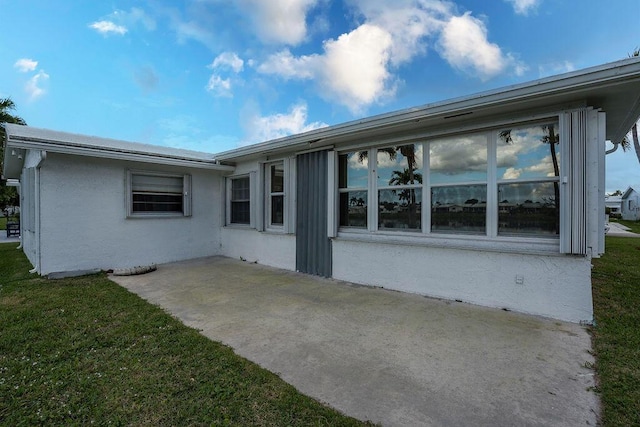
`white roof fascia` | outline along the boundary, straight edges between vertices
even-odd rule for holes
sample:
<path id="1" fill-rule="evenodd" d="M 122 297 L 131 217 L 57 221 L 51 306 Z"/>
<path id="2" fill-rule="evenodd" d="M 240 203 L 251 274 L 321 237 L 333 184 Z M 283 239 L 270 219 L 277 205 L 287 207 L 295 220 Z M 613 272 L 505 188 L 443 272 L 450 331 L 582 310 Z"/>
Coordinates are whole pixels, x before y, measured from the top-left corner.
<path id="1" fill-rule="evenodd" d="M 7 133 L 7 147 L 11 148 L 41 150 L 65 154 L 151 163 L 223 171 L 233 171 L 235 167 L 220 164 L 207 153 L 190 152 L 186 150 L 173 149 L 166 147 L 156 147 L 163 153 L 151 151 L 155 146 L 102 139 L 91 137 L 86 137 L 105 144 L 101 146 L 73 143 L 60 139 L 53 139 L 34 137 L 39 132 L 45 135 L 52 132 L 43 130 L 14 125 L 5 125 Z M 107 144 L 112 142 L 127 146 L 125 147 L 116 147 Z M 75 138 L 83 138 L 79 135 L 67 134 Z M 53 132 L 59 135 L 67 135 L 59 132 Z M 136 148 L 145 148 L 149 151 Z"/>
<path id="2" fill-rule="evenodd" d="M 640 61 L 637 57 L 624 60 L 511 86 L 454 99 L 393 112 L 314 130 L 304 133 L 281 138 L 219 153 L 215 157 L 221 161 L 258 154 L 264 152 L 289 148 L 293 150 L 299 149 L 298 144 L 311 144 L 323 140 L 368 130 L 382 129 L 390 126 L 437 116 L 464 114 L 470 110 L 508 103 L 522 102 L 553 95 L 570 94 L 594 86 L 621 83 L 628 78 L 639 79 L 640 69 Z M 614 136 L 611 140 L 621 140 L 631 127 L 640 110 L 640 96 L 620 128 L 613 131 Z"/>

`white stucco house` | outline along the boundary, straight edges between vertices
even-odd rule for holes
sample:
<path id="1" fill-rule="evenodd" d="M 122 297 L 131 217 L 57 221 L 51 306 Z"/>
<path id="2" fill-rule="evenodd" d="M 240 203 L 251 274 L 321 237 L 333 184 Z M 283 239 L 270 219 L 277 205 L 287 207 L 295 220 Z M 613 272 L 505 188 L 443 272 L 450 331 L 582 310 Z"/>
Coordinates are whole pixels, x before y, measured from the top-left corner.
<path id="1" fill-rule="evenodd" d="M 640 193 L 633 188 L 629 187 L 624 193 L 621 198 L 621 211 L 622 219 L 626 220 L 635 221 L 640 220 Z"/>
<path id="2" fill-rule="evenodd" d="M 611 215 L 620 215 L 622 206 L 622 196 L 605 195 L 605 207 Z"/>
<path id="3" fill-rule="evenodd" d="M 201 153 L 6 124 L 3 176 L 20 181 L 22 248 L 40 275 L 97 268 L 114 269 L 216 255 L 239 258 L 281 268 L 364 284 L 579 322 L 592 320 L 591 259 L 604 253 L 605 140 L 621 140 L 640 115 L 640 59 L 630 59 L 469 96 L 345 123 L 217 154 Z"/>

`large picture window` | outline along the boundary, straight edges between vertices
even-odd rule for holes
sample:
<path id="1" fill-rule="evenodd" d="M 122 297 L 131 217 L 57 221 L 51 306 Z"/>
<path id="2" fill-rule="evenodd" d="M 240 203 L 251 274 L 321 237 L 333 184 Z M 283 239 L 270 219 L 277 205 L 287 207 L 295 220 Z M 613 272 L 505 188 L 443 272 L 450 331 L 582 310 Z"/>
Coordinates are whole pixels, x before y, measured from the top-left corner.
<path id="1" fill-rule="evenodd" d="M 190 216 L 190 192 L 190 175 L 176 175 L 148 172 L 136 172 L 128 171 L 128 216 Z"/>
<path id="2" fill-rule="evenodd" d="M 455 234 L 486 236 L 558 237 L 560 219 L 560 151 L 559 125 L 557 120 L 479 132 L 424 140 L 402 145 L 375 147 L 338 154 L 339 225 L 343 230 L 362 228 L 371 231 L 411 231 L 437 235 Z M 377 206 L 377 214 L 369 211 L 369 206 Z"/>

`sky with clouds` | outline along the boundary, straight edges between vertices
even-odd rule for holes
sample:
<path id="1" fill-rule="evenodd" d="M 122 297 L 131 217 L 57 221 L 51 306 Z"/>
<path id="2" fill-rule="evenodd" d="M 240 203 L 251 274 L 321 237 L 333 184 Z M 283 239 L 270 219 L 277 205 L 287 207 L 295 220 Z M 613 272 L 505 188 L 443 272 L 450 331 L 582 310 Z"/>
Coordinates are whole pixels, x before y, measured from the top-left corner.
<path id="1" fill-rule="evenodd" d="M 18 113 L 31 126 L 210 152 L 220 151 L 369 116 L 449 99 L 625 58 L 640 45 L 636 20 L 637 0 L 581 3 L 574 0 L 341 0 L 113 0 L 106 2 L 75 0 L 0 0 L 3 16 L 3 30 L 0 36 L 0 97 L 11 97 L 18 106 Z M 640 184 L 640 166 L 633 153 L 615 153 L 607 158 L 607 190 L 624 189 L 631 184 Z"/>

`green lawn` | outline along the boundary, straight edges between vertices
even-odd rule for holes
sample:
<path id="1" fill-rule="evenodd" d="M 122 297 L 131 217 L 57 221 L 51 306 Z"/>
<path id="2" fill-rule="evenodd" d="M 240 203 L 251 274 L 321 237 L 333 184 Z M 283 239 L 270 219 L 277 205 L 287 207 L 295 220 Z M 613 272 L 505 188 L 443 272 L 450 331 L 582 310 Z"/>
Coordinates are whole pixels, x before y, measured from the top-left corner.
<path id="1" fill-rule="evenodd" d="M 0 216 L 0 230 L 6 230 L 6 228 L 7 218 L 3 216 Z"/>
<path id="2" fill-rule="evenodd" d="M 238 356 L 228 347 L 211 341 L 169 315 L 100 275 L 51 281 L 27 274 L 30 266 L 15 244 L 0 244 L 0 425 L 150 425 L 154 426 L 207 425 L 362 425 L 357 421 L 343 415 L 298 392 L 275 375 Z"/>
<path id="3" fill-rule="evenodd" d="M 602 258 L 593 260 L 594 268 L 592 274 L 596 326 L 593 330 L 593 341 L 596 358 L 596 370 L 598 377 L 598 387 L 603 405 L 603 425 L 608 426 L 640 426 L 640 239 L 623 237 L 606 237 L 606 253 Z"/>

